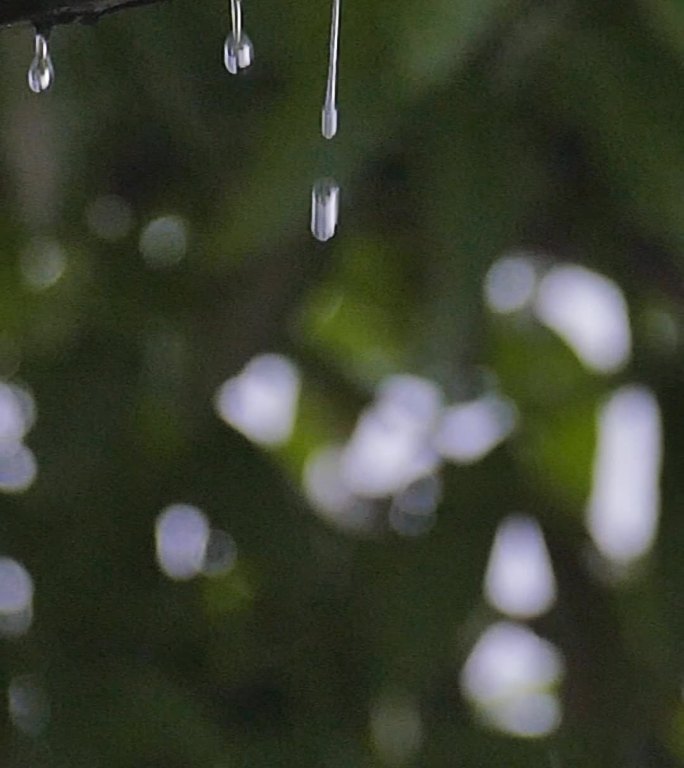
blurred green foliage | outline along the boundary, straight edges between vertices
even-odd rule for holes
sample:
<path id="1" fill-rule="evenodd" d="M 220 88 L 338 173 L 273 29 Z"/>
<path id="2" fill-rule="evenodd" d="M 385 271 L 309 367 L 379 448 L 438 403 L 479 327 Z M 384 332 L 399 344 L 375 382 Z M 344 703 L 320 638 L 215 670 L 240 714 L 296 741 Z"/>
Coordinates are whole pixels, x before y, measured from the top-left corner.
<path id="1" fill-rule="evenodd" d="M 16 729 L 4 704 L 0 721 L 0 763 L 9 768 L 163 768 L 425 766 L 591 768 L 657 768 L 684 764 L 684 517 L 684 371 L 682 364 L 684 209 L 684 2 L 672 0 L 343 0 L 339 138 L 328 144 L 319 135 L 329 17 L 328 2 L 245 1 L 245 24 L 256 46 L 256 65 L 246 77 L 230 78 L 221 66 L 221 47 L 229 22 L 227 2 L 176 0 L 113 15 L 92 28 L 74 25 L 54 29 L 51 44 L 58 79 L 49 94 L 36 98 L 25 86 L 32 41 L 27 27 L 2 31 L 1 41 L 0 376 L 32 391 L 39 415 L 27 441 L 38 462 L 37 481 L 23 494 L 0 494 L 0 553 L 23 562 L 35 582 L 35 617 L 27 636 L 0 640 L 0 685 L 29 673 L 42 681 L 50 701 L 50 721 L 38 737 Z M 384 529 L 369 536 L 342 531 L 315 515 L 302 493 L 301 472 L 314 449 L 345 440 L 385 376 L 409 372 L 437 382 L 450 402 L 479 395 L 483 370 L 492 372 L 519 410 L 520 427 L 513 438 L 474 466 L 444 465 L 444 495 L 431 533 L 413 540 Z M 558 581 L 558 603 L 533 629 L 559 646 L 566 662 L 562 727 L 547 739 L 516 739 L 484 726 L 459 691 L 459 673 L 480 632 L 496 617 L 482 597 L 482 581 L 496 525 L 517 510 L 536 515 L 543 526 Z M 587 566 L 588 537 L 583 523 L 596 440 L 596 409 L 610 391 L 626 381 L 647 384 L 658 396 L 666 435 L 661 524 L 654 551 L 631 580 L 615 585 L 597 578 Z M 482 282 L 493 261 L 512 248 L 581 263 L 615 279 L 628 297 L 634 340 L 632 362 L 614 377 L 589 373 L 558 338 L 533 320 L 490 314 L 483 303 Z M 302 388 L 295 433 L 287 446 L 271 451 L 257 447 L 216 418 L 215 390 L 257 354 L 276 351 L 289 355 L 302 371 Z M 228 574 L 180 583 L 165 578 L 155 562 L 154 527 L 159 511 L 176 501 L 195 504 L 236 540 L 239 561 Z M 413 701 L 422 721 L 422 746 L 402 759 L 380 748 L 371 723 L 374 706 L 392 695 Z M 339 235 L 323 247 L 307 232 L 311 183 L 332 173 L 342 186 Z M 184 258 L 170 262 L 141 256 L 140 235 L 151 219 L 178 216 L 188 238 Z M 66 269 L 55 285 L 37 286 L 29 265 L 48 243 L 59 245 Z M 92 204 L 114 194 L 131 208 L 131 225 L 103 236 Z"/>

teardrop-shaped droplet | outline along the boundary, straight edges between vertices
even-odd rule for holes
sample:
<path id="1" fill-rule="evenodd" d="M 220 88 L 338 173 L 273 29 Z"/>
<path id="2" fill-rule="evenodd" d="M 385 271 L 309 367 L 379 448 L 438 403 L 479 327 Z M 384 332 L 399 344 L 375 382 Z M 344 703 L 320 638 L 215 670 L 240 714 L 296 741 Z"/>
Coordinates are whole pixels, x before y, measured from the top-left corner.
<path id="1" fill-rule="evenodd" d="M 30 66 L 28 73 L 28 83 L 31 90 L 35 93 L 41 93 L 48 90 L 52 85 L 54 78 L 54 69 L 49 52 L 48 41 L 47 36 L 37 32 L 35 36 L 35 54 Z"/>
<path id="2" fill-rule="evenodd" d="M 251 66 L 254 58 L 254 47 L 249 37 L 243 32 L 238 40 L 232 32 L 227 35 L 224 47 L 224 64 L 228 72 L 235 75 Z"/>
<path id="3" fill-rule="evenodd" d="M 322 134 L 325 139 L 333 139 L 337 133 L 338 127 L 338 111 L 336 105 L 333 103 L 327 104 L 327 102 L 322 111 Z"/>
<path id="4" fill-rule="evenodd" d="M 314 184 L 312 191 L 311 230 L 315 238 L 323 243 L 334 237 L 338 221 L 340 189 L 334 179 L 321 179 Z"/>
<path id="5" fill-rule="evenodd" d="M 340 27 L 340 0 L 332 0 L 332 17 L 330 35 L 329 60 L 325 99 L 322 114 L 321 130 L 324 138 L 331 139 L 336 135 L 338 127 L 338 113 L 336 100 L 338 69 L 338 62 Z"/>

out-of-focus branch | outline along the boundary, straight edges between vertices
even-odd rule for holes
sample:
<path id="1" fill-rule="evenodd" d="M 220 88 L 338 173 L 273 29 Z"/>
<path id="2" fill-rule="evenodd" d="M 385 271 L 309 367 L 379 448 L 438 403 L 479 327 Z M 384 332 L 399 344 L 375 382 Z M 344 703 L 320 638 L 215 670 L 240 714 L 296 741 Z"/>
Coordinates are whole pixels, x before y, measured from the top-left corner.
<path id="1" fill-rule="evenodd" d="M 101 16 L 115 11 L 156 2 L 161 2 L 165 0 L 4 0 L 0 0 L 0 27 L 29 23 L 45 27 L 79 21 L 86 22 L 94 22 Z"/>

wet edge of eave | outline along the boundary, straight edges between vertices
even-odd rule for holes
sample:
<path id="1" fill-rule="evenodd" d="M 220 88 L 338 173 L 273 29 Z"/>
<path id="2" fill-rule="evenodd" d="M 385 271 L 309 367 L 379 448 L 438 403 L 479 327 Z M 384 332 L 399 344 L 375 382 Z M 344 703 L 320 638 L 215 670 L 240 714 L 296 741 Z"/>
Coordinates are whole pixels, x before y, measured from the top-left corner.
<path id="1" fill-rule="evenodd" d="M 41 28 L 46 28 L 73 23 L 94 24 L 103 16 L 116 12 L 169 1 L 170 0 L 71 0 L 71 2 L 56 3 L 51 6 L 47 3 L 0 3 L 0 29 L 21 25 L 29 25 Z"/>

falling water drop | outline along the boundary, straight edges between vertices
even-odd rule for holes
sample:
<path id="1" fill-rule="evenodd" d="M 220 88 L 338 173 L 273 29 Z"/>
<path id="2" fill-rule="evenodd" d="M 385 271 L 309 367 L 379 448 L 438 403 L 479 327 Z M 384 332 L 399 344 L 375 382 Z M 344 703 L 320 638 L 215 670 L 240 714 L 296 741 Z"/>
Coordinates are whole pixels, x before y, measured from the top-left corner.
<path id="1" fill-rule="evenodd" d="M 243 32 L 242 23 L 242 13 L 241 0 L 231 0 L 231 12 L 232 28 L 225 41 L 224 50 L 224 66 L 230 74 L 237 74 L 252 65 L 254 57 L 254 47 L 249 37 Z"/>
<path id="2" fill-rule="evenodd" d="M 311 231 L 315 238 L 322 242 L 326 242 L 334 236 L 338 221 L 340 189 L 335 180 L 327 178 L 319 180 L 313 185 L 312 192 Z"/>
<path id="3" fill-rule="evenodd" d="M 237 41 L 232 32 L 226 38 L 224 49 L 224 63 L 228 72 L 232 74 L 237 74 L 241 71 L 246 69 L 252 64 L 254 51 L 252 42 L 244 32 L 238 41 Z"/>
<path id="4" fill-rule="evenodd" d="M 49 30 L 40 30 L 36 29 L 35 38 L 35 54 L 28 72 L 28 83 L 31 90 L 35 93 L 41 93 L 47 91 L 51 86 L 54 79 L 54 69 L 50 55 L 48 43 L 49 35 Z"/>
<path id="5" fill-rule="evenodd" d="M 330 39 L 330 49 L 328 73 L 325 99 L 322 114 L 322 134 L 324 138 L 331 139 L 336 135 L 338 126 L 338 113 L 336 101 L 340 19 L 340 0 L 333 0 Z"/>

